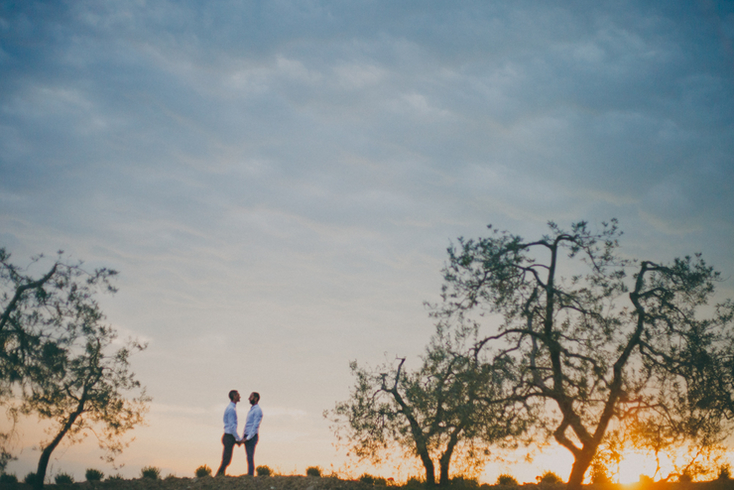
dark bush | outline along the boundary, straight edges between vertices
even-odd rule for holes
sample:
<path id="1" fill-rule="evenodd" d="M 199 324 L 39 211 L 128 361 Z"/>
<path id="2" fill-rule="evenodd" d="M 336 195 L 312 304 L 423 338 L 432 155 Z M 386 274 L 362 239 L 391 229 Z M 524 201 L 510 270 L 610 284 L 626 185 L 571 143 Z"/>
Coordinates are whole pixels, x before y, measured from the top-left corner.
<path id="1" fill-rule="evenodd" d="M 369 485 L 373 485 L 386 486 L 387 482 L 386 478 L 371 475 L 365 472 L 359 479 L 360 481 Z"/>
<path id="2" fill-rule="evenodd" d="M 557 474 L 549 470 L 545 472 L 540 476 L 536 477 L 539 483 L 550 484 L 556 484 L 564 482 Z"/>
<path id="3" fill-rule="evenodd" d="M 36 473 L 34 472 L 29 472 L 25 477 L 23 481 L 27 484 L 32 486 L 35 482 L 36 478 Z"/>
<path id="4" fill-rule="evenodd" d="M 256 467 L 256 472 L 257 476 L 271 476 L 273 475 L 273 471 L 267 465 L 264 465 Z"/>
<path id="5" fill-rule="evenodd" d="M 517 480 L 512 476 L 508 474 L 500 474 L 497 480 L 497 485 L 508 486 L 518 486 L 519 484 Z"/>
<path id="6" fill-rule="evenodd" d="M 195 470 L 195 475 L 197 478 L 208 477 L 206 476 L 211 476 L 212 472 L 212 469 L 206 465 L 202 465 Z"/>
<path id="7" fill-rule="evenodd" d="M 57 485 L 70 485 L 74 483 L 74 480 L 72 476 L 66 473 L 60 473 L 55 476 L 54 480 Z"/>
<path id="8" fill-rule="evenodd" d="M 11 485 L 17 484 L 18 483 L 18 479 L 16 475 L 12 474 L 3 473 L 1 474 L 0 475 L 0 484 Z"/>
<path id="9" fill-rule="evenodd" d="M 90 482 L 99 481 L 101 481 L 104 477 L 104 473 L 101 471 L 96 469 L 90 468 L 86 470 L 85 475 L 86 480 Z"/>
<path id="10" fill-rule="evenodd" d="M 149 466 L 142 468 L 141 473 L 141 477 L 145 479 L 160 480 L 160 469 L 156 467 Z"/>
<path id="11" fill-rule="evenodd" d="M 322 471 L 320 467 L 316 466 L 311 466 L 306 469 L 306 474 L 307 476 L 320 477 L 322 476 Z"/>
<path id="12" fill-rule="evenodd" d="M 456 489 L 475 489 L 479 487 L 478 479 L 474 478 L 466 477 L 462 475 L 458 475 L 450 479 L 450 485 Z"/>

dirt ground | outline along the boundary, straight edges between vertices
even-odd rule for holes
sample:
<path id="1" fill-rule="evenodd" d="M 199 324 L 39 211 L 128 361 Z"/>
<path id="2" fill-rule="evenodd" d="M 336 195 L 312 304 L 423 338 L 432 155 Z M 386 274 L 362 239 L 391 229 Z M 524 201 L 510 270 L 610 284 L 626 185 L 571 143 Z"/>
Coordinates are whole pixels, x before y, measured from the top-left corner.
<path id="1" fill-rule="evenodd" d="M 44 487 L 48 490 L 394 490 L 405 490 L 405 486 L 374 486 L 362 482 L 325 477 L 289 476 L 271 476 L 263 477 L 237 476 L 239 477 L 168 478 L 161 480 L 143 479 L 121 480 L 98 482 L 83 482 L 66 485 L 48 484 Z M 734 490 L 734 480 L 693 483 L 662 483 L 621 485 L 613 484 L 600 486 L 592 485 L 584 486 L 584 490 Z M 544 485 L 524 484 L 517 487 L 509 487 L 484 485 L 469 487 L 452 485 L 452 490 L 565 490 L 565 484 Z M 0 490 L 28 490 L 32 487 L 21 483 L 13 485 L 0 486 Z"/>
<path id="2" fill-rule="evenodd" d="M 256 477 L 244 476 L 232 477 L 179 478 L 169 478 L 161 480 L 143 479 L 75 483 L 71 485 L 60 485 L 48 484 L 43 487 L 49 490 L 190 490 L 374 490 L 386 487 L 377 487 L 357 481 L 349 481 L 332 478 L 324 478 L 300 476 L 280 476 Z M 25 485 L 19 483 L 16 490 L 25 490 Z"/>

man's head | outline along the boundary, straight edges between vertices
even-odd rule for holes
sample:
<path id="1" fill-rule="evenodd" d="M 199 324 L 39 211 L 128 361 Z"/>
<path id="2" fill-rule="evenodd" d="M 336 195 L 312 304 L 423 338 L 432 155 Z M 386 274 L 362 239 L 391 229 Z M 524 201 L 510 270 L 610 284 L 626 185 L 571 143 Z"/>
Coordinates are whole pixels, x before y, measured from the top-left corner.
<path id="1" fill-rule="evenodd" d="M 229 398 L 232 402 L 236 403 L 240 401 L 241 398 L 240 395 L 237 390 L 231 390 L 229 393 Z"/>
<path id="2" fill-rule="evenodd" d="M 259 393 L 255 392 L 252 392 L 249 397 L 249 401 L 251 405 L 256 405 L 259 401 L 260 397 Z"/>

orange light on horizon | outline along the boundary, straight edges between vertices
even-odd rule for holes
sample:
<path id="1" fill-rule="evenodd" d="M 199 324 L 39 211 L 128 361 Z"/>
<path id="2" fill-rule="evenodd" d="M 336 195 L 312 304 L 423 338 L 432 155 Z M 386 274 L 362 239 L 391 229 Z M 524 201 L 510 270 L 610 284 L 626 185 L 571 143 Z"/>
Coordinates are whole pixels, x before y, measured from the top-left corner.
<path id="1" fill-rule="evenodd" d="M 626 484 L 635 483 L 639 481 L 641 475 L 652 477 L 656 469 L 656 463 L 654 458 L 646 454 L 634 451 L 625 451 L 624 456 L 620 463 L 618 477 L 619 483 Z M 668 461 L 661 461 L 665 466 L 663 470 L 667 469 Z"/>

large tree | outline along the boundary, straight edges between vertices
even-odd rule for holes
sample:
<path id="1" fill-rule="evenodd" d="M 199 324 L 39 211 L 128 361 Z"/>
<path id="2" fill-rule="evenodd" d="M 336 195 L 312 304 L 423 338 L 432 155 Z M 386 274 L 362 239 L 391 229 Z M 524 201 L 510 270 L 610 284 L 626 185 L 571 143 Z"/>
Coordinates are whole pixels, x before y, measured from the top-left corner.
<path id="1" fill-rule="evenodd" d="M 110 281 L 117 273 L 105 268 L 87 271 L 81 262 L 66 261 L 62 252 L 58 252 L 56 259 L 43 268 L 47 261 L 42 255 L 35 257 L 24 267 L 11 262 L 11 255 L 4 248 L 0 248 L 0 406 L 6 405 L 13 395 L 13 388 L 18 388 L 33 380 L 43 379 L 60 350 L 71 344 L 78 335 L 101 318 L 101 311 L 93 295 L 99 291 L 116 292 Z M 0 437 L 0 472 L 12 457 L 8 447 L 12 433 L 2 433 Z M 6 414 L 12 418 L 15 412 L 6 410 Z"/>
<path id="2" fill-rule="evenodd" d="M 101 444 L 112 456 L 122 448 L 122 435 L 142 420 L 148 398 L 129 369 L 128 358 L 130 352 L 144 347 L 134 343 L 110 353 L 111 342 L 116 338 L 115 330 L 103 324 L 105 316 L 94 296 L 99 292 L 116 292 L 110 280 L 118 273 L 105 267 L 88 272 L 81 262 L 66 261 L 61 251 L 48 266 L 43 256 L 34 257 L 25 268 L 12 263 L 5 249 L 0 247 L 0 403 L 13 420 L 20 414 L 31 414 L 56 421 L 58 426 L 51 440 L 43 444 L 37 483 L 42 485 L 50 454 L 67 434 L 72 440 L 93 425 Z M 0 434 L 0 464 L 4 465 L 11 457 L 6 444 L 10 434 Z"/>
<path id="3" fill-rule="evenodd" d="M 720 276 L 697 255 L 666 263 L 631 260 L 620 256 L 616 219 L 593 232 L 585 221 L 573 224 L 568 232 L 549 222 L 550 233 L 534 241 L 491 229 L 490 237 L 458 241 L 458 245 L 449 248 L 449 260 L 444 270 L 443 302 L 433 311 L 445 327 L 470 325 L 485 332 L 476 347 L 487 363 L 497 356 L 514 358 L 522 398 L 537 405 L 555 407 L 550 416 L 534 419 L 573 455 L 574 462 L 568 483 L 571 488 L 579 488 L 607 432 L 614 426 L 651 429 L 657 427 L 698 444 L 714 433 L 727 435 L 731 430 L 734 354 L 731 330 L 734 304 L 729 300 L 714 306 L 709 304 Z"/>
<path id="4" fill-rule="evenodd" d="M 335 409 L 324 414 L 335 422 L 335 432 L 339 438 L 345 437 L 350 448 L 358 457 L 378 463 L 396 447 L 406 454 L 418 457 L 423 465 L 427 484 L 433 486 L 436 482 L 436 468 L 439 472 L 438 484 L 448 485 L 452 458 L 460 451 L 464 463 L 479 465 L 486 460 L 490 445 L 522 432 L 522 427 L 516 423 L 516 406 L 512 403 L 509 389 L 512 380 L 508 378 L 507 359 L 497 359 L 493 365 L 486 364 L 478 365 L 474 356 L 470 352 L 453 348 L 451 342 L 437 334 L 428 350 L 419 369 L 407 371 L 404 358 L 375 369 L 360 368 L 356 362 L 350 363 L 356 381 L 349 399 L 336 405 Z"/>

